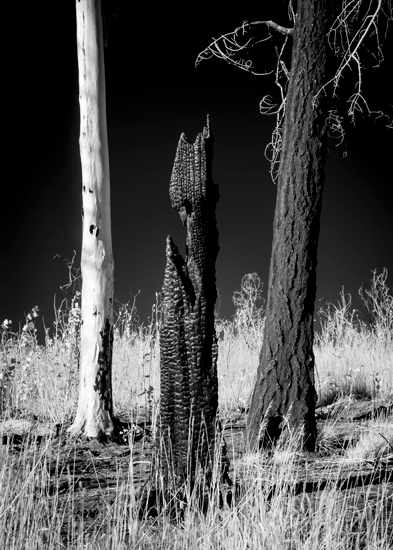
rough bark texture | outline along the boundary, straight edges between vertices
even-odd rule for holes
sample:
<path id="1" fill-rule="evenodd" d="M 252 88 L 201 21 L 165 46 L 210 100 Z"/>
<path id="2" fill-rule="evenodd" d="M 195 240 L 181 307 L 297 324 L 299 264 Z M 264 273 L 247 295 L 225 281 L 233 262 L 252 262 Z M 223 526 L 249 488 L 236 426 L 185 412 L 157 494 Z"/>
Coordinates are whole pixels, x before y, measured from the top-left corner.
<path id="1" fill-rule="evenodd" d="M 316 277 L 317 255 L 326 151 L 326 128 L 327 100 L 322 93 L 314 103 L 314 98 L 326 80 L 328 69 L 328 51 L 327 36 L 336 2 L 332 0 L 298 0 L 289 84 L 288 89 L 274 223 L 264 338 L 257 377 L 248 418 L 248 440 L 252 449 L 259 443 L 263 446 L 277 439 L 286 427 L 290 433 L 302 429 L 304 433 L 301 444 L 305 449 L 314 450 L 316 438 L 313 337 L 313 318 L 316 293 Z M 264 433 L 260 434 L 263 417 L 268 421 Z"/>
<path id="2" fill-rule="evenodd" d="M 170 237 L 167 238 L 166 251 L 167 260 L 162 295 L 162 324 L 160 332 L 161 376 L 161 432 L 175 472 L 183 479 L 193 475 L 197 458 L 203 463 L 212 456 L 215 436 L 218 389 L 216 362 L 218 350 L 214 324 L 214 308 L 217 295 L 215 272 L 215 263 L 218 252 L 218 232 L 216 226 L 215 209 L 219 194 L 217 186 L 213 184 L 211 170 L 213 143 L 208 120 L 207 125 L 192 145 L 182 133 L 178 145 L 169 190 L 172 207 L 176 209 L 187 230 L 186 245 L 186 259 L 184 260 Z"/>
<path id="3" fill-rule="evenodd" d="M 82 282 L 81 315 L 82 315 L 81 338 L 80 388 L 77 414 L 70 431 L 75 434 L 83 431 L 86 436 L 99 438 L 109 436 L 113 433 L 112 410 L 112 383 L 111 379 L 113 328 L 113 302 L 114 268 L 111 237 L 109 161 L 106 120 L 103 38 L 100 0 L 76 0 L 77 24 L 77 36 L 81 122 L 80 131 L 80 147 L 82 170 L 83 227 L 81 268 Z"/>

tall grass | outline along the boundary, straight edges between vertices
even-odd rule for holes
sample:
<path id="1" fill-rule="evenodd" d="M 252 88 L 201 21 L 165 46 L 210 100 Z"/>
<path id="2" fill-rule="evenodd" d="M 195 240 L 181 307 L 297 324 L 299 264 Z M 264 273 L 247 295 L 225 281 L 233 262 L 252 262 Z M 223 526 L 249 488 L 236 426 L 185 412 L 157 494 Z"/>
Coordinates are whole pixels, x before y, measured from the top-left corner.
<path id="1" fill-rule="evenodd" d="M 181 516 L 173 517 L 164 506 L 157 518 L 138 517 L 138 499 L 135 495 L 131 474 L 126 482 L 119 483 L 115 502 L 107 508 L 101 520 L 89 531 L 75 521 L 76 511 L 74 494 L 72 488 L 65 503 L 60 506 L 60 493 L 50 489 L 45 447 L 32 457 L 27 452 L 14 459 L 11 453 L 7 454 L 0 473 L 0 547 L 6 550 L 75 548 L 92 550 L 105 549 L 227 549 L 313 549 L 317 550 L 356 549 L 381 550 L 390 548 L 393 541 L 393 512 L 389 503 L 392 499 L 391 487 L 385 483 L 377 487 L 365 486 L 354 492 L 339 491 L 334 485 L 319 492 L 294 495 L 288 490 L 288 484 L 297 477 L 300 466 L 294 454 L 287 454 L 285 459 L 273 456 L 268 460 L 262 455 L 250 455 L 234 463 L 233 477 L 238 481 L 240 492 L 236 504 L 219 506 L 219 488 L 217 484 L 211 490 L 207 510 L 203 511 L 193 494 L 186 504 Z M 331 472 L 328 467 L 323 474 L 336 479 L 340 474 L 332 461 Z M 66 516 L 69 520 L 65 533 L 63 527 Z M 356 476 L 356 462 L 351 473 Z"/>
<path id="2" fill-rule="evenodd" d="M 164 507 L 156 519 L 138 517 L 138 499 L 132 479 L 133 460 L 131 447 L 130 474 L 127 483 L 120 480 L 114 504 L 107 509 L 101 522 L 92 533 L 73 521 L 75 501 L 71 490 L 65 504 L 59 505 L 59 492 L 50 487 L 49 460 L 57 459 L 49 440 L 44 446 L 27 448 L 16 455 L 4 444 L 0 451 L 0 547 L 6 550 L 27 548 L 124 549 L 138 548 L 221 549 L 311 549 L 322 550 L 356 548 L 383 550 L 393 544 L 393 498 L 391 484 L 381 484 L 378 488 L 367 486 L 351 493 L 331 488 L 316 493 L 291 496 L 287 489 L 288 481 L 295 478 L 300 467 L 293 440 L 269 456 L 259 453 L 232 460 L 232 478 L 238 481 L 239 495 L 234 505 L 217 506 L 222 490 L 218 473 L 209 494 L 210 504 L 203 514 L 194 494 L 187 500 L 182 518 L 174 519 Z M 329 404 L 341 397 L 382 400 L 393 400 L 393 298 L 386 282 L 387 274 L 385 270 L 379 275 L 374 272 L 369 291 L 361 289 L 360 298 L 368 316 L 362 318 L 351 308 L 351 298 L 343 291 L 336 305 L 329 304 L 320 313 L 322 329 L 315 337 L 316 381 L 320 404 Z M 80 317 L 79 296 L 76 292 L 72 300 L 57 307 L 55 329 L 52 335 L 47 332 L 45 346 L 39 346 L 35 335 L 38 307 L 32 310 L 20 334 L 13 333 L 10 321 L 4 320 L 1 330 L 0 365 L 0 405 L 2 418 L 35 416 L 44 421 L 64 423 L 74 415 L 77 403 Z M 218 374 L 219 380 L 219 407 L 223 422 L 247 410 L 258 366 L 258 357 L 263 338 L 264 310 L 261 281 L 255 273 L 243 277 L 240 290 L 233 295 L 236 313 L 231 320 L 216 319 L 219 344 Z M 115 414 L 155 416 L 159 405 L 159 303 L 154 305 L 149 323 L 139 323 L 135 302 L 119 307 L 114 328 L 113 389 Z M 361 427 L 356 442 L 349 446 L 344 457 L 336 457 L 331 462 L 331 476 L 337 475 L 337 460 L 352 464 L 355 474 L 360 461 L 383 460 L 393 455 L 392 418 L 377 420 Z M 329 424 L 320 432 L 320 443 L 329 448 L 335 425 Z M 68 535 L 64 537 L 63 527 L 65 517 L 71 518 Z"/>
<path id="3" fill-rule="evenodd" d="M 369 291 L 360 289 L 359 294 L 361 308 L 360 311 L 352 307 L 352 298 L 342 290 L 337 305 L 327 304 L 326 308 L 319 311 L 321 322 L 321 332 L 316 335 L 314 350 L 316 361 L 317 388 L 321 404 L 330 402 L 338 396 L 343 395 L 372 399 L 381 398 L 388 400 L 393 398 L 393 296 L 386 282 L 388 273 L 385 268 L 379 276 L 374 270 Z"/>
<path id="4" fill-rule="evenodd" d="M 319 311 L 321 330 L 315 335 L 316 387 L 321 404 L 331 402 L 339 396 L 350 395 L 354 397 L 392 399 L 393 395 L 393 297 L 386 283 L 387 271 L 379 275 L 374 272 L 368 296 L 368 306 L 372 315 L 372 325 L 359 318 L 359 312 L 353 309 L 351 296 L 342 291 L 337 304 L 329 304 Z M 75 411 L 78 389 L 79 331 L 80 319 L 79 296 L 77 293 L 69 304 L 64 300 L 56 311 L 55 331 L 52 335 L 47 330 L 45 346 L 38 346 L 35 334 L 38 308 L 34 308 L 20 334 L 13 333 L 7 320 L 3 322 L 1 330 L 0 362 L 1 394 L 0 412 L 14 415 L 25 416 L 30 414 L 56 422 L 62 422 L 71 417 Z M 264 327 L 264 302 L 262 296 L 262 284 L 256 273 L 243 277 L 240 290 L 233 295 L 237 313 L 230 320 L 216 319 L 216 327 L 219 344 L 218 370 L 219 386 L 219 402 L 221 413 L 247 409 L 255 380 Z M 138 407 L 150 408 L 159 398 L 159 302 L 153 306 L 151 317 L 146 325 L 139 322 L 135 302 L 119 307 L 114 327 L 113 382 L 114 409 L 117 414 L 126 413 Z"/>

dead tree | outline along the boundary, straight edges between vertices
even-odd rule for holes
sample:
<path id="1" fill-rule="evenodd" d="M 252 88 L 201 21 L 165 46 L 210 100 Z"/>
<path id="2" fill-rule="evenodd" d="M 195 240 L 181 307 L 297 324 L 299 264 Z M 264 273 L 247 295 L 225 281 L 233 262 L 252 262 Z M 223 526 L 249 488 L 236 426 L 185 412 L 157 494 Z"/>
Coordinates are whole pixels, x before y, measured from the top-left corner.
<path id="1" fill-rule="evenodd" d="M 215 210 L 219 195 L 217 186 L 213 184 L 211 170 L 213 150 L 213 142 L 208 117 L 206 126 L 192 145 L 183 133 L 179 141 L 172 173 L 169 191 L 172 207 L 177 210 L 186 229 L 186 259 L 182 257 L 170 236 L 167 236 L 165 277 L 162 292 L 162 320 L 160 332 L 161 400 L 160 408 L 161 420 L 161 443 L 178 479 L 193 478 L 197 461 L 204 467 L 212 461 L 216 428 L 216 416 L 218 404 L 217 359 L 218 350 L 214 322 L 214 309 L 217 295 L 216 286 L 215 263 L 219 248 L 215 214 Z"/>
<path id="2" fill-rule="evenodd" d="M 106 118 L 104 58 L 103 47 L 103 35 L 100 0 L 76 0 L 80 111 L 81 115 L 80 130 L 80 149 L 82 169 L 82 215 L 83 219 L 81 268 L 82 282 L 81 314 L 82 318 L 81 331 L 81 353 L 79 398 L 77 414 L 70 431 L 74 434 L 82 432 L 87 436 L 97 438 L 111 436 L 113 432 L 112 405 L 112 365 L 114 265 L 111 236 L 109 161 Z"/>

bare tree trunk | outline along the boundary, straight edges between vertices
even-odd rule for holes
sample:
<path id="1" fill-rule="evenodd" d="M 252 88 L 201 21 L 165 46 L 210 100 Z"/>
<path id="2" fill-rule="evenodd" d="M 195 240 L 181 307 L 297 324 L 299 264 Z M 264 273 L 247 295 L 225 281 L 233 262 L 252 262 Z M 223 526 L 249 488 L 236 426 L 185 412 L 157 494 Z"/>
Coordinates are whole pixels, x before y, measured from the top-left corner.
<path id="1" fill-rule="evenodd" d="M 113 328 L 113 305 L 114 267 L 111 238 L 109 161 L 106 120 L 103 37 L 100 0 L 76 0 L 77 32 L 81 124 L 80 129 L 80 146 L 82 170 L 83 226 L 81 267 L 82 277 L 82 292 L 81 307 L 82 311 L 81 342 L 80 385 L 78 408 L 76 417 L 70 431 L 75 434 L 84 431 L 85 436 L 99 438 L 109 436 L 113 433 L 112 408 L 112 383 L 111 379 Z"/>
<path id="2" fill-rule="evenodd" d="M 327 99 L 321 93 L 314 102 L 315 96 L 325 82 L 328 69 L 328 51 L 327 34 L 330 27 L 336 2 L 332 0 L 298 0 L 290 76 L 287 97 L 273 234 L 264 338 L 257 377 L 248 418 L 248 440 L 252 449 L 260 443 L 264 446 L 277 439 L 286 428 L 290 434 L 301 429 L 303 433 L 299 443 L 305 449 L 314 450 L 316 437 L 313 338 L 313 320 L 316 291 L 316 270 L 326 147 L 326 133 Z M 261 422 L 264 417 L 267 421 L 264 437 L 260 442 Z"/>
<path id="3" fill-rule="evenodd" d="M 214 323 L 214 310 L 217 294 L 216 288 L 215 265 L 218 249 L 218 233 L 216 225 L 215 210 L 218 197 L 218 187 L 213 184 L 211 170 L 213 142 L 208 121 L 203 133 L 199 134 L 194 144 L 189 143 L 183 133 L 179 141 L 170 186 L 171 206 L 176 209 L 187 230 L 186 245 L 187 254 L 185 261 L 169 236 L 167 240 L 166 253 L 167 260 L 162 298 L 162 325 L 160 331 L 161 401 L 160 408 L 162 433 L 167 444 L 167 451 L 177 474 L 183 481 L 187 476 L 192 479 L 197 461 L 201 462 L 203 467 L 212 463 L 213 458 L 218 400 L 217 361 L 217 342 Z"/>

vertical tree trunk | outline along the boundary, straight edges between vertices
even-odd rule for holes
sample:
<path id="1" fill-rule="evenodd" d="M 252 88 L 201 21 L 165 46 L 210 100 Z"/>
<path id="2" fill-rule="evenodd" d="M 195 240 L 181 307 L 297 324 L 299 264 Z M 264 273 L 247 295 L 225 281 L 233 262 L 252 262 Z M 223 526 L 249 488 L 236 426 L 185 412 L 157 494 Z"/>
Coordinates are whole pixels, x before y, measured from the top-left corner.
<path id="1" fill-rule="evenodd" d="M 262 418 L 268 419 L 262 446 L 278 438 L 286 427 L 290 433 L 300 429 L 304 430 L 301 445 L 307 450 L 314 450 L 316 437 L 313 338 L 313 320 L 316 291 L 316 275 L 317 255 L 326 151 L 326 132 L 327 100 L 321 93 L 315 101 L 315 96 L 325 82 L 328 70 L 328 54 L 327 33 L 330 27 L 336 2 L 332 0 L 298 0 L 290 76 L 287 96 L 273 233 L 264 337 L 257 377 L 247 423 L 249 444 L 254 449 L 259 442 Z"/>
<path id="2" fill-rule="evenodd" d="M 177 210 L 187 230 L 186 245 L 186 261 L 182 257 L 169 236 L 166 249 L 167 261 L 163 288 L 162 309 L 162 325 L 160 330 L 161 378 L 161 404 L 160 408 L 162 433 L 177 475 L 184 480 L 188 475 L 192 478 L 198 458 L 204 467 L 214 449 L 216 415 L 218 403 L 217 360 L 217 342 L 214 323 L 214 308 L 217 295 L 215 272 L 215 263 L 218 252 L 218 232 L 216 227 L 215 210 L 218 197 L 218 188 L 213 183 L 211 173 L 213 143 L 208 120 L 207 125 L 192 145 L 183 133 L 178 144 L 170 186 L 171 206 Z"/>
<path id="3" fill-rule="evenodd" d="M 113 302 L 114 268 L 111 237 L 109 161 L 106 120 L 104 59 L 103 55 L 103 37 L 100 0 L 76 0 L 78 64 L 79 71 L 80 109 L 81 122 L 80 129 L 80 147 L 82 170 L 83 227 L 81 269 L 82 277 L 82 290 L 81 307 L 82 311 L 81 342 L 80 385 L 78 408 L 75 420 L 70 429 L 73 434 L 83 431 L 86 436 L 98 438 L 111 435 L 113 431 L 112 412 L 112 383 L 111 378 L 113 327 Z"/>

